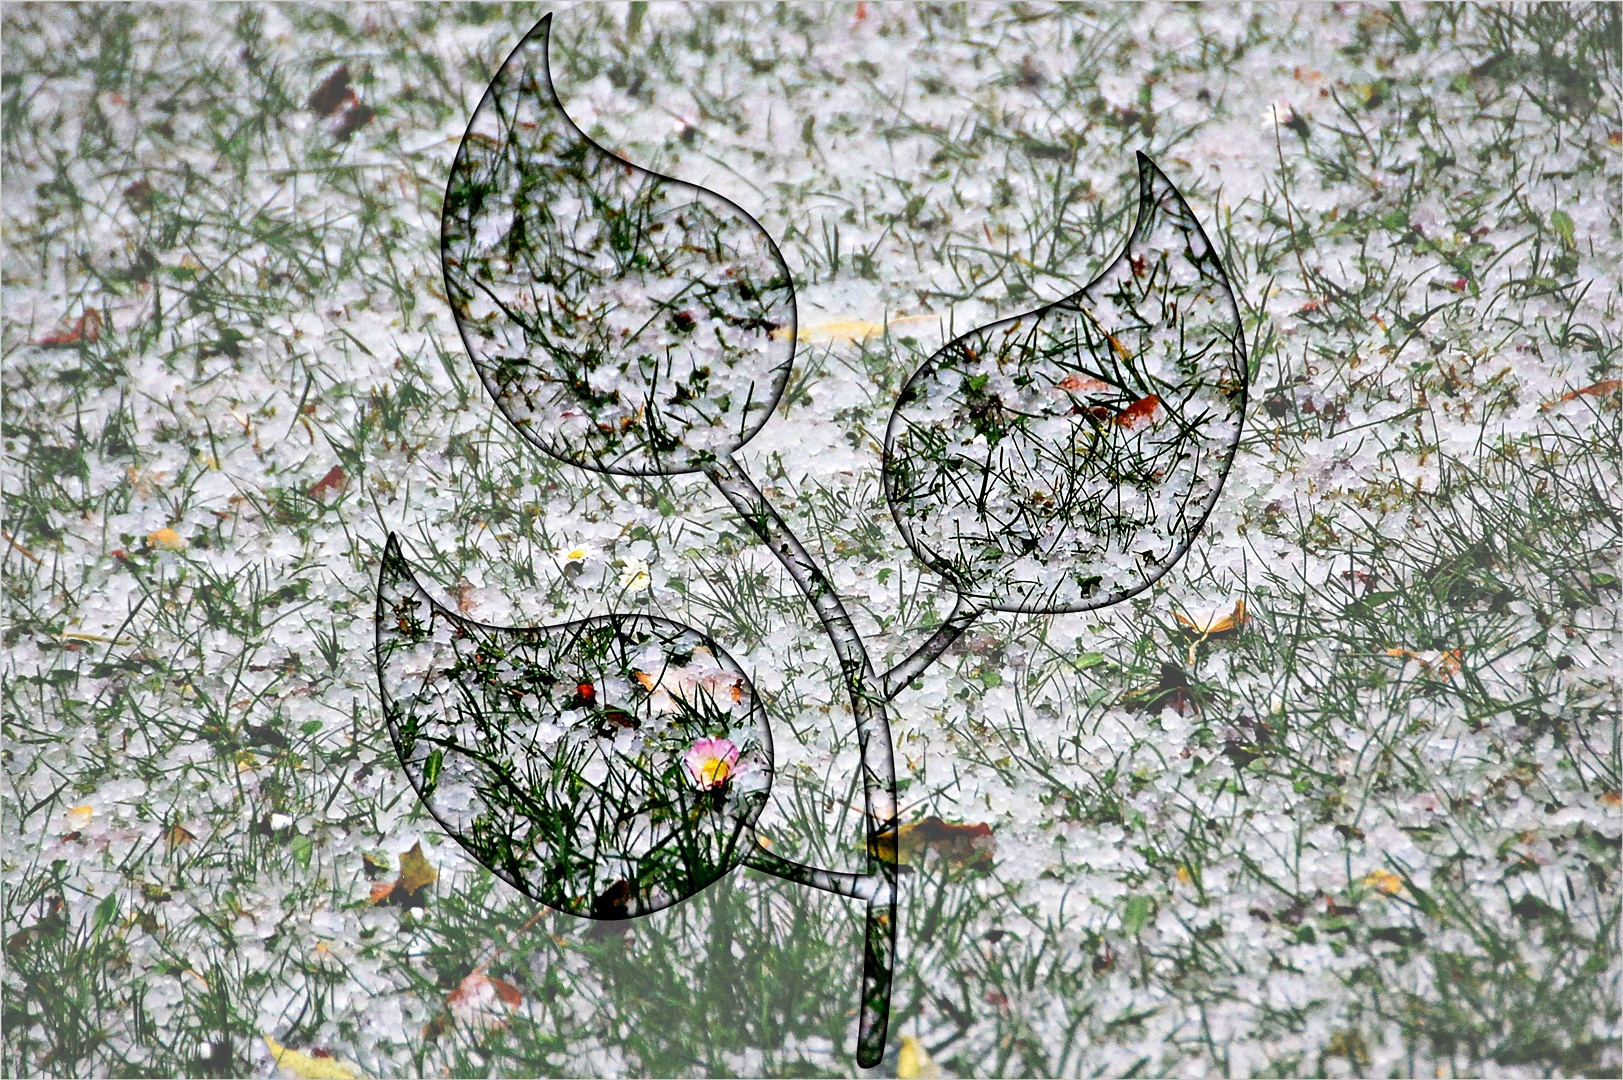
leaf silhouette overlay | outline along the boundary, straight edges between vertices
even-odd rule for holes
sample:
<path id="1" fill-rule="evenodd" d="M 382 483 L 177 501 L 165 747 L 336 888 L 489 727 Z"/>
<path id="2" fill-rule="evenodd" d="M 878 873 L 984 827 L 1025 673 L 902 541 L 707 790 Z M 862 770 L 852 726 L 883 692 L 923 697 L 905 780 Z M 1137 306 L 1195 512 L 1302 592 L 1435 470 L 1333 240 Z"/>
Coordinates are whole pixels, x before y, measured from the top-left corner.
<path id="1" fill-rule="evenodd" d="M 553 88 L 548 65 L 550 14 L 515 48 L 486 91 L 456 155 L 444 203 L 441 254 L 450 303 L 470 356 L 501 411 L 535 446 L 564 461 L 599 471 L 631 475 L 691 472 L 748 441 L 768 419 L 788 380 L 795 347 L 794 289 L 782 255 L 766 232 L 742 208 L 713 192 L 638 168 L 595 145 L 570 120 Z"/>
<path id="2" fill-rule="evenodd" d="M 897 526 L 916 556 L 977 606 L 1025 613 L 1079 611 L 1111 605 L 1148 587 L 1182 558 L 1216 501 L 1238 445 L 1245 411 L 1249 371 L 1235 297 L 1215 248 L 1174 186 L 1148 158 L 1139 155 L 1139 218 L 1125 250 L 1086 289 L 1036 311 L 982 326 L 948 343 L 917 370 L 901 392 L 886 432 L 883 476 L 886 497 Z"/>
<path id="3" fill-rule="evenodd" d="M 420 841 L 408 851 L 399 856 L 399 875 L 394 882 L 380 882 L 373 884 L 370 901 L 374 904 L 391 904 L 409 908 L 423 906 L 426 889 L 437 881 L 437 872 L 422 853 Z"/>
<path id="4" fill-rule="evenodd" d="M 764 709 L 740 667 L 714 641 L 679 623 L 646 615 L 608 615 L 545 627 L 503 628 L 476 623 L 433 601 L 416 582 L 392 537 L 380 573 L 377 643 L 386 722 L 406 773 L 435 817 L 462 846 L 504 881 L 553 909 L 597 919 L 625 919 L 662 908 L 694 894 L 733 868 L 753 849 L 753 823 L 764 807 L 773 772 L 771 738 Z M 701 750 L 727 765 L 702 769 Z"/>

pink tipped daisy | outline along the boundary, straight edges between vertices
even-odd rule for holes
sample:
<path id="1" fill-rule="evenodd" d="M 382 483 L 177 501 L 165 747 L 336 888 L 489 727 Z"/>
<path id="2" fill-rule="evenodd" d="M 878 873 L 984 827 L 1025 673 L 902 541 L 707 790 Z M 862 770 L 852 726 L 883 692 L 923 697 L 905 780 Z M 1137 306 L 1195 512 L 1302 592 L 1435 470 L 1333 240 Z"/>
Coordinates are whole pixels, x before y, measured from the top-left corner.
<path id="1" fill-rule="evenodd" d="M 702 789 L 709 790 L 723 786 L 730 777 L 739 756 L 739 748 L 728 739 L 711 737 L 698 740 L 684 754 L 684 765 L 695 783 Z"/>

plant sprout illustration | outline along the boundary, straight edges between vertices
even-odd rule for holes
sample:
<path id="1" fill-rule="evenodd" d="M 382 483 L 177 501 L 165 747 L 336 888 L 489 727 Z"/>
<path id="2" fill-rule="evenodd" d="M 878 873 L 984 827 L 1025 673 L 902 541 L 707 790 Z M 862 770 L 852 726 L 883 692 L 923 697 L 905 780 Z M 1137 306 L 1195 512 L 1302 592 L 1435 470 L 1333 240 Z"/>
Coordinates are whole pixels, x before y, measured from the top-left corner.
<path id="1" fill-rule="evenodd" d="M 883 490 L 908 547 L 955 590 L 953 612 L 909 657 L 878 672 L 833 585 L 733 455 L 770 419 L 792 369 L 796 312 L 790 272 L 774 242 L 750 215 L 715 193 L 635 167 L 593 144 L 568 118 L 552 87 L 547 60 L 550 14 L 513 51 L 485 93 L 456 155 L 443 209 L 442 257 L 449 298 L 467 349 L 502 414 L 541 451 L 587 470 L 627 475 L 703 473 L 782 563 L 813 608 L 836 653 L 858 730 L 868 870 L 850 874 L 799 864 L 771 852 L 753 831 L 773 783 L 773 744 L 763 705 L 748 676 L 712 637 L 661 617 L 618 613 L 532 629 L 480 625 L 437 603 L 416 581 L 392 535 L 381 563 L 376 655 L 388 727 L 406 773 L 433 816 L 479 861 L 512 887 L 561 912 L 597 919 L 635 918 L 684 900 L 740 865 L 867 903 L 857 1059 L 869 1067 L 882 1058 L 896 933 L 897 799 L 886 705 L 987 610 L 1049 614 L 1105 607 L 1149 587 L 1184 554 L 1215 502 L 1237 445 L 1246 399 L 1246 360 L 1234 298 L 1215 251 L 1174 186 L 1140 154 L 1138 219 L 1124 252 L 1079 294 L 957 337 L 921 366 L 902 390 L 885 436 Z"/>

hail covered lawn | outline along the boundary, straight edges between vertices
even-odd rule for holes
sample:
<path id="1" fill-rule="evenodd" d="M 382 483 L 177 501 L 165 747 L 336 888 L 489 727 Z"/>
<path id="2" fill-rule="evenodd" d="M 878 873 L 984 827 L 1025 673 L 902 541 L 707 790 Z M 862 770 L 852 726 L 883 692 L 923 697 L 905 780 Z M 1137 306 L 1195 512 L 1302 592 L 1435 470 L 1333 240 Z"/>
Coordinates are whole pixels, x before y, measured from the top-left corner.
<path id="1" fill-rule="evenodd" d="M 904 1074 L 1613 1074 L 1618 1068 L 1620 427 L 1618 9 L 826 6 L 593 5 L 558 9 L 553 78 L 573 119 L 609 150 L 731 198 L 776 238 L 798 286 L 797 364 L 779 409 L 740 457 L 833 579 L 882 666 L 908 654 L 952 604 L 902 544 L 879 487 L 879 449 L 898 389 L 948 337 L 1076 291 L 1119 250 L 1133 217 L 1136 149 L 1167 170 L 1213 238 L 1236 284 L 1252 365 L 1247 430 L 1222 499 L 1187 559 L 1149 591 L 1098 613 L 987 617 L 897 700 L 892 727 L 908 837 L 888 1072 Z M 455 146 L 494 68 L 545 8 L 386 6 L 7 8 L 4 18 L 4 807 L 4 1070 L 11 1075 L 837 1074 L 852 1071 L 861 912 L 846 901 L 741 871 L 684 904 L 622 927 L 545 913 L 473 863 L 418 805 L 383 728 L 372 641 L 377 563 L 390 530 L 440 600 L 489 624 L 536 625 L 613 610 L 655 613 L 704 630 L 748 670 L 773 723 L 778 775 L 760 827 L 779 852 L 830 867 L 862 865 L 857 750 L 832 651 L 786 575 L 703 478 L 611 479 L 550 461 L 518 438 L 487 398 L 450 318 L 439 268 L 439 209 Z"/>

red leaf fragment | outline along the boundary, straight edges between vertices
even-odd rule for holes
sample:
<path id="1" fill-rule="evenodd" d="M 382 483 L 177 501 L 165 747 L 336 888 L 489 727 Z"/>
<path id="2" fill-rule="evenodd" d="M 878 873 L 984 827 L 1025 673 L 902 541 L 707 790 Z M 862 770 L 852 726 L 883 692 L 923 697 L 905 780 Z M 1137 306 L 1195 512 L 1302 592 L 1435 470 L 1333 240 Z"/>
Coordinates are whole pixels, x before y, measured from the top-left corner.
<path id="1" fill-rule="evenodd" d="M 1607 379 L 1579 389 L 1562 394 L 1558 399 L 1545 402 L 1543 408 L 1548 408 L 1556 404 L 1577 400 L 1581 396 L 1605 397 L 1623 390 L 1623 379 Z"/>
<path id="2" fill-rule="evenodd" d="M 1062 381 L 1057 384 L 1061 389 L 1069 391 L 1097 391 L 1108 390 L 1108 385 L 1100 380 L 1074 372 L 1067 375 Z"/>
<path id="3" fill-rule="evenodd" d="M 1161 404 L 1158 395 L 1150 394 L 1129 406 L 1118 414 L 1115 419 L 1116 424 L 1128 430 L 1135 430 L 1141 425 L 1154 423 Z"/>
<path id="4" fill-rule="evenodd" d="M 313 498 L 321 498 L 328 492 L 337 492 L 342 490 L 347 480 L 346 473 L 341 465 L 334 465 L 322 479 L 313 484 L 309 490 L 309 495 Z"/>
<path id="5" fill-rule="evenodd" d="M 103 324 L 103 317 L 97 309 L 92 308 L 86 310 L 69 330 L 57 332 L 38 339 L 34 344 L 44 348 L 57 348 L 70 347 L 84 343 L 95 343 L 99 338 L 100 330 Z"/>

